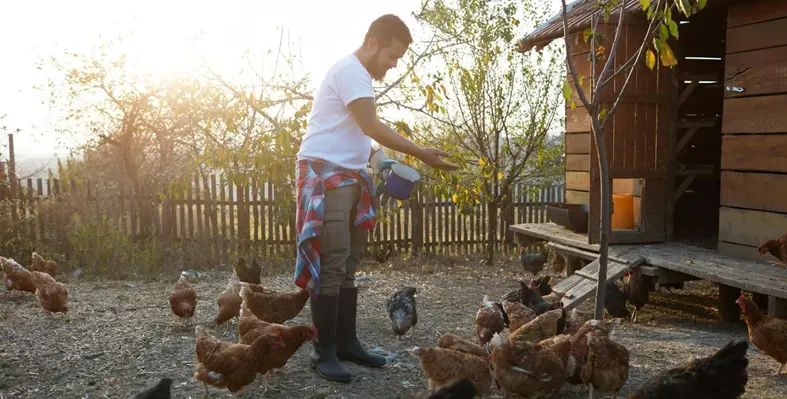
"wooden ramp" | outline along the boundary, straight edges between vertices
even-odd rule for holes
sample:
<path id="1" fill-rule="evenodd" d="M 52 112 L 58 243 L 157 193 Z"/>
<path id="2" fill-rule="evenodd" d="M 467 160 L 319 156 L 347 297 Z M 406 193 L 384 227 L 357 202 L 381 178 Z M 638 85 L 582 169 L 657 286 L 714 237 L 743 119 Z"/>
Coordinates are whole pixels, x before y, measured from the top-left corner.
<path id="1" fill-rule="evenodd" d="M 553 290 L 569 293 L 571 298 L 564 297 L 561 301 L 563 307 L 566 311 L 570 311 L 592 296 L 595 291 L 598 280 L 599 261 L 596 259 L 583 268 L 575 272 L 570 276 L 553 286 Z M 645 262 L 645 258 L 634 254 L 624 253 L 608 260 L 607 275 L 606 281 L 613 281 L 621 277 L 629 267 L 636 267 Z"/>

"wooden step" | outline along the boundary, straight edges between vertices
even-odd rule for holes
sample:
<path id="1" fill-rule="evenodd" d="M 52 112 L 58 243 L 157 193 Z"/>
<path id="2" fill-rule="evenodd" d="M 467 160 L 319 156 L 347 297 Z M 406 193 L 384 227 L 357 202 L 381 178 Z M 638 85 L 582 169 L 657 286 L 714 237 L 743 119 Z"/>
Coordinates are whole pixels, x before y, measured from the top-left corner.
<path id="1" fill-rule="evenodd" d="M 561 299 L 561 303 L 566 311 L 570 311 L 592 296 L 597 286 L 599 263 L 598 258 L 586 266 L 560 282 L 553 286 L 553 290 L 568 293 L 571 298 L 565 297 Z M 622 259 L 608 259 L 607 281 L 613 281 L 621 277 L 629 267 L 636 267 L 645 262 L 645 258 L 640 256 L 625 254 Z"/>

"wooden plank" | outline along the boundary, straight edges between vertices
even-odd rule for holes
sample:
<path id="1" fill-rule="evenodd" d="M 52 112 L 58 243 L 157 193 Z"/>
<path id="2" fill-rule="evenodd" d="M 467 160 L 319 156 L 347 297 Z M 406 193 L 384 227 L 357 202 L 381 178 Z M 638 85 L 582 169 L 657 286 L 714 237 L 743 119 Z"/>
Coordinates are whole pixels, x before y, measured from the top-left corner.
<path id="1" fill-rule="evenodd" d="M 762 22 L 778 18 L 783 18 L 787 17 L 787 3 L 782 0 L 760 0 L 756 1 L 750 1 L 731 4 L 728 9 L 727 27 L 730 28 Z"/>
<path id="2" fill-rule="evenodd" d="M 561 302 L 565 310 L 569 311 L 576 307 L 589 298 L 595 292 L 597 285 L 599 264 L 598 259 L 594 261 L 557 284 L 552 289 L 570 294 L 571 298 L 563 297 Z M 610 261 L 607 266 L 607 277 L 606 281 L 613 281 L 620 278 L 625 272 L 629 265 L 627 264 Z M 637 257 L 631 261 L 630 266 L 635 267 L 645 262 L 644 257 Z"/>
<path id="3" fill-rule="evenodd" d="M 567 154 L 566 156 L 565 167 L 567 171 L 590 171 L 590 155 L 580 154 Z"/>
<path id="4" fill-rule="evenodd" d="M 725 98 L 771 94 L 787 92 L 787 46 L 778 47 L 733 54 L 726 57 L 725 62 L 725 85 L 742 87 L 745 92 L 724 91 Z"/>
<path id="5" fill-rule="evenodd" d="M 776 239 L 787 232 L 787 215 L 754 210 L 721 207 L 719 214 L 719 240 L 727 242 L 757 247 L 763 242 L 770 239 Z"/>
<path id="6" fill-rule="evenodd" d="M 590 132 L 592 124 L 590 116 L 583 107 L 578 106 L 573 109 L 566 107 L 565 115 L 565 131 L 567 134 L 574 133 Z"/>
<path id="7" fill-rule="evenodd" d="M 760 173 L 747 173 L 724 171 L 721 175 L 721 184 L 720 197 L 721 205 L 725 206 L 787 213 L 787 175 Z"/>
<path id="8" fill-rule="evenodd" d="M 739 136 L 723 136 L 722 144 L 721 169 L 726 170 L 776 172 L 787 172 L 787 151 L 783 150 L 787 147 L 787 135 Z"/>
<path id="9" fill-rule="evenodd" d="M 582 204 L 589 205 L 589 191 L 585 191 L 565 190 L 565 203 L 570 204 Z"/>
<path id="10" fill-rule="evenodd" d="M 727 54 L 779 46 L 787 45 L 787 18 L 783 18 L 774 20 L 727 29 L 726 50 Z"/>
<path id="11" fill-rule="evenodd" d="M 787 133 L 787 112 L 783 112 L 787 107 L 787 94 L 770 96 L 735 98 L 725 99 L 723 109 L 722 134 L 734 134 L 749 133 L 754 134 Z"/>
<path id="12" fill-rule="evenodd" d="M 565 135 L 565 150 L 566 154 L 590 154 L 591 147 L 590 144 L 590 133 L 572 133 Z"/>
<path id="13" fill-rule="evenodd" d="M 764 262 L 768 261 L 775 262 L 780 262 L 779 260 L 767 252 L 766 255 L 760 256 L 755 246 L 744 245 L 720 241 L 718 243 L 718 252 L 721 254 L 741 259 L 758 262 Z"/>
<path id="14" fill-rule="evenodd" d="M 579 234 L 551 222 L 538 224 L 529 223 L 513 225 L 509 228 L 517 234 L 535 238 L 541 240 L 550 241 L 574 247 L 598 252 L 599 248 L 598 244 L 588 244 L 588 240 L 587 235 Z"/>
<path id="15" fill-rule="evenodd" d="M 755 292 L 787 299 L 787 268 L 771 266 L 761 262 L 746 261 L 721 254 L 711 250 L 671 242 L 653 245 L 643 245 L 635 247 L 636 253 L 646 258 L 649 265 L 676 271 L 714 282 L 740 288 L 750 292 Z"/>
<path id="16" fill-rule="evenodd" d="M 566 189 L 575 190 L 585 191 L 589 191 L 590 185 L 590 172 L 566 172 Z"/>

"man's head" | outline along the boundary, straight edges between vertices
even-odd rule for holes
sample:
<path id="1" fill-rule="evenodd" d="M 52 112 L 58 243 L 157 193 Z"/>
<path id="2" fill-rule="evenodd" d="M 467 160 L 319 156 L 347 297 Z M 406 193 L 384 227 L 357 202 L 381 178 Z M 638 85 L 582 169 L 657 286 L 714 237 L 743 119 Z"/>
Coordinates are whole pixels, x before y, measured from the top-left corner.
<path id="1" fill-rule="evenodd" d="M 362 46 L 356 54 L 371 75 L 373 79 L 381 81 L 389 69 L 396 67 L 399 59 L 403 57 L 413 40 L 408 28 L 400 18 L 392 14 L 386 14 L 373 21 L 367 32 Z"/>

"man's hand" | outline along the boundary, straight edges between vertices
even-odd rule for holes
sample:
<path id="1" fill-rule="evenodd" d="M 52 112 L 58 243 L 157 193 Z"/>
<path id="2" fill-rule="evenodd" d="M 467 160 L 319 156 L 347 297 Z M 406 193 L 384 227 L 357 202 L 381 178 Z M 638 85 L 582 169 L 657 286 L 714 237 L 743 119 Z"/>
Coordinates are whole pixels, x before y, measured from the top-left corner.
<path id="1" fill-rule="evenodd" d="M 424 163 L 431 167 L 443 170 L 450 171 L 458 169 L 458 166 L 448 162 L 442 159 L 444 157 L 448 157 L 451 155 L 444 151 L 438 149 L 432 148 L 423 148 L 419 151 L 418 158 Z"/>

